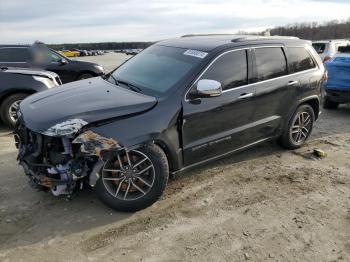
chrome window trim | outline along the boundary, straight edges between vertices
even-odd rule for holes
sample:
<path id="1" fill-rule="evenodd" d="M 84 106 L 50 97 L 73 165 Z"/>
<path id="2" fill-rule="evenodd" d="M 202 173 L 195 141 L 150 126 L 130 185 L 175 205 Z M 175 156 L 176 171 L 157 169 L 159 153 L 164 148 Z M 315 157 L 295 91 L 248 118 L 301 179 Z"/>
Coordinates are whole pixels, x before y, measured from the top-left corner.
<path id="1" fill-rule="evenodd" d="M 314 61 L 315 67 L 311 69 L 306 70 L 291 74 L 289 74 L 282 76 L 270 79 L 257 82 L 237 87 L 222 91 L 223 94 L 235 90 L 255 85 L 272 81 L 288 77 L 302 74 L 307 72 L 316 71 L 319 69 L 318 64 L 315 60 L 313 56 L 305 45 L 301 46 L 296 46 L 292 45 L 294 46 L 288 46 L 286 47 L 302 48 L 306 49 L 306 50 Z M 191 101 L 191 100 L 187 98 L 187 96 L 189 92 L 198 81 L 206 72 L 213 63 L 222 56 L 228 53 L 237 51 L 248 50 L 256 49 L 261 48 L 283 48 L 286 46 L 280 45 L 272 45 L 270 46 L 263 46 L 249 47 L 236 49 L 227 51 L 217 56 L 203 71 L 196 79 L 190 87 L 185 94 L 185 102 L 187 102 Z M 286 60 L 287 64 L 288 67 L 288 60 Z"/>
<path id="2" fill-rule="evenodd" d="M 30 48 L 28 47 L 14 47 L 8 46 L 10 47 L 0 47 L 0 49 L 7 49 L 22 48 Z M 24 64 L 28 62 L 12 62 L 4 61 L 0 61 L 0 63 L 19 63 Z"/>

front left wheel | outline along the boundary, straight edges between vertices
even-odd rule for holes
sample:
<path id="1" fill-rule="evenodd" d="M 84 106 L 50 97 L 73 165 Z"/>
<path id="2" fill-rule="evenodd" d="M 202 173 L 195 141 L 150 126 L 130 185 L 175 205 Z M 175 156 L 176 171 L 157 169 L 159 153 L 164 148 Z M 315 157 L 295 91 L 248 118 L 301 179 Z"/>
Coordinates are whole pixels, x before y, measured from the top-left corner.
<path id="1" fill-rule="evenodd" d="M 100 177 L 96 184 L 95 189 L 98 196 L 105 204 L 116 210 L 130 212 L 141 210 L 151 205 L 159 199 L 165 189 L 169 175 L 169 171 L 168 162 L 165 154 L 161 148 L 156 145 L 152 144 L 143 147 L 137 150 L 133 150 L 121 152 L 107 160 L 100 173 Z"/>

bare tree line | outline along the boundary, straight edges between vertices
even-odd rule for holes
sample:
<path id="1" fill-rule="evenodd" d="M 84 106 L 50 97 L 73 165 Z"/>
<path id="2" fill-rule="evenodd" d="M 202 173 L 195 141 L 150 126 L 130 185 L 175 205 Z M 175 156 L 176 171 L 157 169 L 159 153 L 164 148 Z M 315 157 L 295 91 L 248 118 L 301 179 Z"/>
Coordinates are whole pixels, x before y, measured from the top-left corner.
<path id="1" fill-rule="evenodd" d="M 312 40 L 331 39 L 350 39 L 350 19 L 341 21 L 337 20 L 333 20 L 328 22 L 323 23 L 313 22 L 308 22 L 291 24 L 283 26 L 276 27 L 262 32 L 248 33 L 244 31 L 241 31 L 237 34 L 270 35 L 291 36 L 295 36 L 304 39 Z M 117 49 L 140 48 L 145 48 L 152 44 L 151 42 L 109 42 L 105 43 L 89 43 L 67 44 L 53 44 L 49 46 L 57 50 L 66 49 L 70 49 L 74 48 L 81 49 L 85 49 L 89 50 L 94 49 L 110 50 Z M 190 36 L 189 34 L 184 36 Z"/>
<path id="2" fill-rule="evenodd" d="M 273 28 L 268 30 L 271 35 L 290 36 L 295 36 L 304 39 L 312 40 L 331 39 L 350 39 L 350 19 L 344 21 L 334 20 L 321 24 L 316 22 L 306 23 L 299 23 L 283 26 Z"/>

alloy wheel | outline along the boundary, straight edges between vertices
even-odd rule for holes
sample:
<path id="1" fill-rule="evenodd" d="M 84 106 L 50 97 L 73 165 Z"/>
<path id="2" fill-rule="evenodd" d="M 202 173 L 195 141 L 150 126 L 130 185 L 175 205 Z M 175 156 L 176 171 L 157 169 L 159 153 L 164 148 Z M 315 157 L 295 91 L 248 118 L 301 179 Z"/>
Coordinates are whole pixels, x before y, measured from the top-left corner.
<path id="1" fill-rule="evenodd" d="M 17 111 L 22 100 L 20 100 L 13 102 L 10 106 L 8 112 L 9 115 L 12 122 L 13 120 L 14 124 L 17 120 Z"/>
<path id="2" fill-rule="evenodd" d="M 138 199 L 147 195 L 152 188 L 155 180 L 155 170 L 152 161 L 142 152 L 136 150 L 126 151 L 119 154 L 113 159 L 106 161 L 106 162 L 102 170 L 102 181 L 104 186 L 111 195 L 119 200 L 130 201 Z"/>
<path id="3" fill-rule="evenodd" d="M 302 111 L 294 118 L 294 122 L 290 130 L 290 137 L 292 141 L 296 144 L 302 144 L 308 137 L 312 128 L 312 117 L 308 112 L 304 111 Z"/>

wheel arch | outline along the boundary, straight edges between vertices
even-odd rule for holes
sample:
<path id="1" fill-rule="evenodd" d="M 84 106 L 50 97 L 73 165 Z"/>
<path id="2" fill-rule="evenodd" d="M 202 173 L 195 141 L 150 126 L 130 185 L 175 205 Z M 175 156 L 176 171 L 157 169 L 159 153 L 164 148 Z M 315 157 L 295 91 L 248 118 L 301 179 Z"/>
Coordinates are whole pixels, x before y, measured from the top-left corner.
<path id="1" fill-rule="evenodd" d="M 78 80 L 81 75 L 85 74 L 89 74 L 93 76 L 94 77 L 98 76 L 99 75 L 94 72 L 95 71 L 88 70 L 84 70 L 79 72 L 78 73 L 75 79 L 76 80 Z"/>
<path id="2" fill-rule="evenodd" d="M 301 101 L 301 103 L 297 106 L 299 107 L 301 105 L 305 104 L 310 105 L 313 109 L 315 116 L 315 120 L 317 120 L 319 116 L 320 110 L 320 101 L 318 97 L 311 97 L 309 98 Z"/>
<path id="3" fill-rule="evenodd" d="M 169 171 L 173 171 L 177 169 L 177 166 L 175 158 L 169 147 L 164 141 L 160 140 L 154 140 L 153 143 L 161 148 L 164 152 L 168 161 L 169 169 Z"/>
<path id="4" fill-rule="evenodd" d="M 5 100 L 10 96 L 16 94 L 22 93 L 26 94 L 31 95 L 37 92 L 38 91 L 33 90 L 23 89 L 12 89 L 7 92 L 0 95 L 0 108 L 2 104 L 4 100 Z"/>

